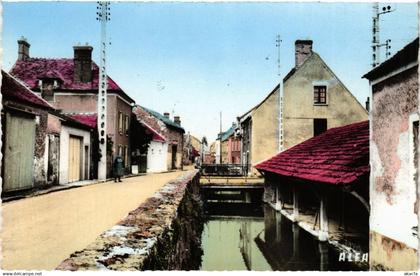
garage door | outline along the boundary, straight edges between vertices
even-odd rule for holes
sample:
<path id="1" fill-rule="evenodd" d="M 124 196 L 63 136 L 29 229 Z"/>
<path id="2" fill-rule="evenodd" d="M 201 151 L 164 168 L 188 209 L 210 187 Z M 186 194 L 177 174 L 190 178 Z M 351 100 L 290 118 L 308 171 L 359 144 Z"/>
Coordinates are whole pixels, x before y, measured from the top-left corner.
<path id="1" fill-rule="evenodd" d="M 73 136 L 70 136 L 69 141 L 69 182 L 72 182 L 81 180 L 81 172 L 80 174 L 81 168 L 81 138 Z"/>
<path id="2" fill-rule="evenodd" d="M 25 189 L 33 187 L 33 168 L 34 156 L 35 134 L 35 121 L 34 116 L 17 113 L 12 113 L 6 112 L 5 148 L 4 165 L 4 177 L 3 192 Z"/>

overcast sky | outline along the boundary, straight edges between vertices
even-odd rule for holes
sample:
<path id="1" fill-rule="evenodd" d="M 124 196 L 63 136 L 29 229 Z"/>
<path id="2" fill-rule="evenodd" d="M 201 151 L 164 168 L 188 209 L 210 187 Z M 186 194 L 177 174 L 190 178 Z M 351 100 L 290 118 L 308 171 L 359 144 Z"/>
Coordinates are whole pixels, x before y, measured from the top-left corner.
<path id="1" fill-rule="evenodd" d="M 372 4 L 365 3 L 145 3 L 111 3 L 111 20 L 108 25 L 108 35 L 110 43 L 108 54 L 108 74 L 138 103 L 162 113 L 168 111 L 180 116 L 185 130 L 198 137 L 206 135 L 209 141 L 214 140 L 219 130 L 219 111 L 223 112 L 223 129 L 227 129 L 238 115 L 243 114 L 263 99 L 294 65 L 294 41 L 298 39 L 312 39 L 314 49 L 324 60 L 363 105 L 368 95 L 369 85 L 361 76 L 371 69 L 371 36 Z M 17 59 L 17 40 L 23 35 L 31 45 L 30 52 L 31 57 L 73 57 L 73 45 L 88 43 L 94 47 L 93 58 L 99 64 L 100 25 L 96 20 L 96 2 L 75 2 L 21 3 L 3 2 L 3 67 L 8 71 Z M 391 4 L 395 11 L 381 17 L 381 40 L 392 39 L 392 54 L 417 37 L 417 3 Z M 276 34 L 281 34 L 281 78 L 277 74 L 277 49 L 275 45 Z"/>

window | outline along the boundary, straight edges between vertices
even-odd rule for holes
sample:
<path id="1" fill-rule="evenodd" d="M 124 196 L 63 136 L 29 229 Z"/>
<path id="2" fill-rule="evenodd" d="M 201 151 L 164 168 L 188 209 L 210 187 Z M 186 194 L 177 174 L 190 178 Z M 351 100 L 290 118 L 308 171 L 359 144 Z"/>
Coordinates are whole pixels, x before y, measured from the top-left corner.
<path id="1" fill-rule="evenodd" d="M 128 167 L 128 146 L 124 146 L 124 161 L 125 167 Z"/>
<path id="2" fill-rule="evenodd" d="M 327 129 L 327 119 L 314 119 L 314 123 L 313 126 L 314 126 L 313 130 L 314 136 L 316 136 L 326 131 Z"/>
<path id="3" fill-rule="evenodd" d="M 58 89 L 58 81 L 54 79 L 51 79 L 47 78 L 39 81 L 39 86 L 41 89 L 41 97 L 47 101 L 54 101 L 54 91 L 57 87 Z"/>
<path id="4" fill-rule="evenodd" d="M 121 134 L 123 133 L 123 116 L 122 112 L 119 112 L 118 125 L 120 135 Z"/>
<path id="5" fill-rule="evenodd" d="M 323 85 L 324 86 L 318 85 L 316 86 L 314 86 L 314 104 L 325 104 L 327 103 L 326 99 L 327 95 L 327 87 Z"/>
<path id="6" fill-rule="evenodd" d="M 126 135 L 127 137 L 129 133 L 129 116 L 127 115 L 125 115 L 125 127 L 124 132 Z"/>

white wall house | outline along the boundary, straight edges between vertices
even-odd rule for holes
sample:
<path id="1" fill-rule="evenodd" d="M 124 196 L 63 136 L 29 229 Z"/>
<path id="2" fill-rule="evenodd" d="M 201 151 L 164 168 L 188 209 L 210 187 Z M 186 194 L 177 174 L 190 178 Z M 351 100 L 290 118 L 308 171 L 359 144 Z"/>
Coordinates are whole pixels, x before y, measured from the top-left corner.
<path id="1" fill-rule="evenodd" d="M 165 141 L 156 140 L 152 140 L 149 146 L 147 156 L 147 173 L 152 172 L 158 172 L 167 171 L 167 163 L 168 147 L 168 143 Z"/>
<path id="2" fill-rule="evenodd" d="M 89 179 L 91 154 L 91 140 L 90 131 L 68 126 L 62 124 L 60 134 L 60 159 L 59 180 L 59 184 L 64 184 Z"/>

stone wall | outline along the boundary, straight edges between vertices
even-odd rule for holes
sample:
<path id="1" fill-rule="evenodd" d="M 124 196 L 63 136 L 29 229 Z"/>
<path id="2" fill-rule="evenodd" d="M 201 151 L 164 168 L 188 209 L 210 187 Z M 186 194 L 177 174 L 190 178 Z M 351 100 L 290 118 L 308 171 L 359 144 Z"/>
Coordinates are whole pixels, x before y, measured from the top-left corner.
<path id="1" fill-rule="evenodd" d="M 199 178 L 198 171 L 189 172 L 178 178 L 169 182 L 144 203 L 130 213 L 116 225 L 102 234 L 91 244 L 86 249 L 74 253 L 57 267 L 58 270 L 116 270 L 121 271 L 132 270 L 185 270 L 198 269 L 201 262 L 202 251 L 201 246 L 201 234 L 203 227 L 202 205 L 199 194 Z"/>

